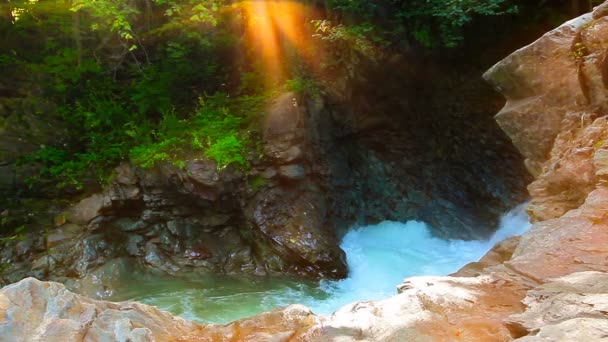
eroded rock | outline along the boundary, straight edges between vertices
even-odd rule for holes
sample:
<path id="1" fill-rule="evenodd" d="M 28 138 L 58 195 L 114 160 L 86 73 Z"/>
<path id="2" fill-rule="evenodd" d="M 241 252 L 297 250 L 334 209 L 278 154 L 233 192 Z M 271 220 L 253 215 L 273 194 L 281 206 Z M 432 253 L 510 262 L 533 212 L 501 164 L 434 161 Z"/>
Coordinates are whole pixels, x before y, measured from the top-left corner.
<path id="1" fill-rule="evenodd" d="M 497 90 L 503 94 L 507 101 L 503 109 L 497 114 L 496 119 L 500 126 L 511 138 L 516 147 L 526 158 L 526 164 L 531 173 L 538 175 L 542 169 L 542 165 L 550 151 L 556 136 L 562 131 L 561 121 L 566 114 L 587 105 L 587 101 L 578 76 L 579 68 L 572 54 L 572 47 L 579 30 L 594 19 L 589 14 L 570 21 L 545 35 L 532 44 L 521 49 L 501 61 L 484 74 L 484 78 L 493 84 Z"/>
<path id="2" fill-rule="evenodd" d="M 574 273 L 550 281 L 529 292 L 523 302 L 528 307 L 523 313 L 511 316 L 509 320 L 531 334 L 518 340 L 525 341 L 599 341 L 608 338 L 608 273 L 592 271 Z"/>
<path id="3" fill-rule="evenodd" d="M 41 282 L 33 278 L 28 278 L 0 290 L 0 336 L 7 341 L 149 341 L 171 341 L 177 339 L 191 341 L 210 341 L 200 336 L 205 328 L 199 325 L 171 315 L 153 307 L 133 302 L 114 303 L 92 300 L 69 292 L 61 283 Z"/>

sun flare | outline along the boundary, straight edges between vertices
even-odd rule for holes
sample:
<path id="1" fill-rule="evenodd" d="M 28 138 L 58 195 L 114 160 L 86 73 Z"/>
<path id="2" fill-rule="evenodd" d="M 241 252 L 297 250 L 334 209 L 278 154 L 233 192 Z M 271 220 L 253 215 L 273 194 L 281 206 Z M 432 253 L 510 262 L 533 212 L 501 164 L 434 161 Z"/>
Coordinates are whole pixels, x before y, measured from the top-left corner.
<path id="1" fill-rule="evenodd" d="M 234 4 L 245 12 L 247 20 L 246 27 L 246 37 L 259 59 L 260 66 L 263 70 L 269 83 L 275 83 L 283 80 L 287 77 L 285 69 L 289 67 L 288 62 L 294 54 L 307 63 L 311 63 L 312 47 L 312 36 L 309 23 L 315 16 L 315 8 L 295 1 L 279 1 L 245 1 Z"/>

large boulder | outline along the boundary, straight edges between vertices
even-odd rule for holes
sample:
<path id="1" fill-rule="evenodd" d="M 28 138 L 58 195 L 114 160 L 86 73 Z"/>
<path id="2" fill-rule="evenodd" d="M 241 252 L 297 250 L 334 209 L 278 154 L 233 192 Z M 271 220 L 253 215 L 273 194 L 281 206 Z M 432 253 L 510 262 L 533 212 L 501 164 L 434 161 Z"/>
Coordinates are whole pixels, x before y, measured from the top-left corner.
<path id="1" fill-rule="evenodd" d="M 28 278 L 0 290 L 0 336 L 7 341 L 167 341 L 178 339 L 192 341 L 209 341 L 198 337 L 204 329 L 204 327 L 170 315 L 153 307 L 132 302 L 116 303 L 98 301 L 79 296 L 69 291 L 60 283 L 41 282 L 33 278 Z"/>
<path id="2" fill-rule="evenodd" d="M 593 12 L 572 20 L 546 34 L 535 42 L 517 51 L 494 66 L 484 75 L 507 99 L 506 105 L 495 118 L 524 156 L 529 170 L 537 179 L 528 186 L 532 199 L 529 210 L 532 221 L 541 221 L 556 218 L 580 206 L 604 175 L 602 170 L 605 153 L 604 142 L 607 138 L 606 103 L 608 96 L 606 69 L 605 38 L 608 34 L 608 18 L 604 9 L 598 8 Z"/>
<path id="3" fill-rule="evenodd" d="M 322 194 L 319 190 L 315 191 L 313 185 L 309 184 L 305 187 L 287 188 L 278 188 L 258 194 L 245 213 L 256 229 L 257 241 L 269 241 L 264 258 L 266 267 L 275 273 L 285 272 L 289 270 L 293 273 L 311 277 L 322 277 L 332 279 L 344 278 L 347 274 L 345 254 L 338 246 L 339 242 L 335 234 L 326 224 L 326 205 Z"/>
<path id="4" fill-rule="evenodd" d="M 573 55 L 575 40 L 580 29 L 593 20 L 591 13 L 574 19 L 545 35 L 532 44 L 517 51 L 495 65 L 484 74 L 485 79 L 492 83 L 498 91 L 504 95 L 507 101 L 505 106 L 496 116 L 497 122 L 510 137 L 515 145 L 524 156 L 529 170 L 536 176 L 540 173 L 542 164 L 547 158 L 556 137 L 561 131 L 563 118 L 571 111 L 587 104 L 583 88 L 579 79 L 579 63 Z"/>

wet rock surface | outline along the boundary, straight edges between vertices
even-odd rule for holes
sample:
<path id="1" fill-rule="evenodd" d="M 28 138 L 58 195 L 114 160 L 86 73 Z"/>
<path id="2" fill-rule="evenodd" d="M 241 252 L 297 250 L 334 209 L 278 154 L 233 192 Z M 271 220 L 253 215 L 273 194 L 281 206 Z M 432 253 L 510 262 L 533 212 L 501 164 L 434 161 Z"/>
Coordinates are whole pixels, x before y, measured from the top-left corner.
<path id="1" fill-rule="evenodd" d="M 286 92 L 275 99 L 262 122 L 263 155 L 261 159 L 252 159 L 252 168 L 246 171 L 229 168 L 219 171 L 214 161 L 191 158 L 182 169 L 166 163 L 145 171 L 125 163 L 116 168 L 113 180 L 103 191 L 89 194 L 61 212 L 55 213 L 55 221 L 45 232 L 35 233 L 27 253 L 16 247 L 15 240 L 7 244 L 0 259 L 8 267 L 0 272 L 2 283 L 7 284 L 29 276 L 65 282 L 71 279 L 85 279 L 112 260 L 123 259 L 136 271 L 168 274 L 176 276 L 199 277 L 209 273 L 266 275 L 271 274 L 292 274 L 309 277 L 337 279 L 346 276 L 345 256 L 339 247 L 339 235 L 354 224 L 372 224 L 388 219 L 401 221 L 415 219 L 427 221 L 439 237 L 468 238 L 487 236 L 495 226 L 495 220 L 503 210 L 521 200 L 523 184 L 518 171 L 500 167 L 508 157 L 517 166 L 516 154 L 511 152 L 498 158 L 498 151 L 508 145 L 504 137 L 481 145 L 474 141 L 441 143 L 436 146 L 458 146 L 463 149 L 457 155 L 442 148 L 430 149 L 421 136 L 429 135 L 423 122 L 417 122 L 411 129 L 400 131 L 407 118 L 397 118 L 397 125 L 387 125 L 394 113 L 412 110 L 388 101 L 386 106 L 361 113 L 339 103 L 330 103 L 321 96 L 302 96 Z M 112 279 L 106 283 L 101 279 L 98 290 L 69 281 L 72 289 L 90 288 L 89 296 L 112 293 Z M 461 158 L 466 155 L 500 160 L 471 163 Z M 484 104 L 472 110 L 480 116 L 488 107 Z M 479 124 L 478 129 L 492 135 L 486 122 Z M 462 114 L 469 109 L 461 108 L 454 111 Z"/>
<path id="2" fill-rule="evenodd" d="M 126 163 L 115 169 L 113 181 L 102 189 L 85 184 L 86 193 L 71 190 L 67 199 L 50 210 L 16 204 L 24 214 L 41 213 L 49 222 L 27 225 L 44 228 L 21 241 L 2 242 L 0 284 L 8 284 L 28 276 L 69 283 L 72 289 L 87 289 L 87 295 L 111 294 L 114 280 L 87 281 L 107 263 L 123 259 L 129 270 L 198 278 L 209 273 L 266 275 L 285 274 L 318 278 L 343 278 L 347 272 L 344 255 L 338 246 L 340 235 L 353 225 L 375 224 L 385 220 L 421 220 L 427 222 L 438 237 L 466 239 L 488 237 L 495 229 L 498 217 L 507 209 L 523 201 L 526 177 L 518 155 L 491 117 L 500 98 L 479 76 L 480 67 L 453 71 L 451 66 L 388 57 L 385 64 L 362 68 L 359 74 L 337 79 L 317 94 L 282 93 L 268 106 L 255 134 L 263 144 L 248 157 L 252 167 L 248 170 L 218 169 L 216 164 L 199 156 L 190 156 L 182 169 L 165 163 L 145 171 Z M 21 127 L 16 127 L 14 116 L 19 110 L 7 105 L 1 98 L 0 116 L 8 116 L 6 130 L 0 130 L 0 150 L 11 147 Z M 35 131 L 42 134 L 17 152 L 12 151 L 6 161 L 12 168 L 17 154 L 30 151 L 53 136 L 43 126 Z M 0 215 L 12 216 L 16 210 L 4 210 L 6 206 L 0 200 Z M 47 202 L 57 194 L 38 189 Z M 20 174 L 10 187 L 20 186 L 26 174 Z M 23 118 L 37 127 L 40 117 Z M 88 285 L 81 287 L 73 279 L 83 279 Z M 15 94 L 25 104 L 28 94 Z M 91 283 L 100 285 L 93 290 Z"/>
<path id="3" fill-rule="evenodd" d="M 323 137 L 324 145 L 318 148 L 320 174 L 327 175 L 333 191 L 329 193 L 333 215 L 347 222 L 376 223 L 387 219 L 400 221 L 413 219 L 423 221 L 430 225 L 436 235 L 445 238 L 487 238 L 496 227 L 499 216 L 525 199 L 523 190 L 530 179 L 522 164 L 520 155 L 492 118 L 500 105 L 500 99 L 481 78 L 478 66 L 465 67 L 454 70 L 453 65 L 430 58 L 426 60 L 407 55 L 389 59 L 379 67 L 371 67 L 352 81 L 348 92 L 327 105 L 329 114 L 319 120 L 317 133 Z"/>
<path id="4" fill-rule="evenodd" d="M 607 245 L 608 218 L 605 213 L 608 197 L 604 143 L 607 87 L 601 84 L 603 44 L 607 35 L 606 5 L 602 5 L 592 14 L 582 16 L 550 32 L 534 43 L 516 52 L 490 70 L 485 76 L 507 97 L 507 106 L 497 115 L 497 120 L 526 158 L 526 165 L 536 178 L 529 188 L 532 200 L 528 210 L 535 224 L 523 237 L 503 241 L 478 262 L 466 266 L 452 277 L 416 277 L 408 279 L 398 287 L 399 295 L 382 301 L 353 303 L 326 317 L 298 337 L 306 341 L 514 341 L 603 341 L 608 336 L 606 306 Z M 585 53 L 576 54 L 576 48 L 585 45 Z"/>
<path id="5" fill-rule="evenodd" d="M 418 277 L 407 279 L 399 288 L 400 294 L 384 301 L 356 303 L 341 309 L 305 334 L 305 339 L 316 341 L 402 340 L 423 341 L 566 341 L 574 340 L 599 341 L 606 339 L 608 316 L 604 309 L 607 292 L 605 286 L 607 249 L 605 209 L 608 193 L 604 179 L 604 123 L 606 114 L 603 108 L 608 89 L 597 82 L 603 72 L 598 67 L 606 35 L 605 4 L 592 14 L 585 15 L 567 23 L 505 59 L 490 70 L 485 76 L 507 97 L 507 105 L 497 116 L 497 120 L 526 158 L 526 166 L 537 178 L 529 187 L 533 199 L 528 209 L 535 224 L 522 238 L 503 241 L 478 262 L 466 266 L 452 277 Z M 583 54 L 572 54 L 578 43 L 589 45 Z"/>
<path id="6" fill-rule="evenodd" d="M 298 106 L 293 94 L 287 93 L 277 99 L 264 123 L 267 161 L 256 164 L 245 174 L 240 170 L 228 168 L 220 171 L 214 162 L 204 159 L 191 159 L 182 169 L 166 163 L 145 171 L 125 163 L 116 168 L 113 182 L 102 192 L 94 193 L 82 199 L 57 216 L 55 227 L 27 238 L 30 243 L 9 241 L 3 249 L 0 261 L 7 266 L 2 273 L 3 283 L 10 283 L 29 276 L 66 282 L 74 289 L 88 295 L 103 296 L 112 294 L 121 269 L 196 278 L 210 273 L 267 275 L 272 274 L 293 274 L 308 277 L 337 279 L 346 276 L 345 258 L 331 220 L 323 184 L 310 170 L 310 143 L 302 127 L 307 110 Z M 115 269 L 107 275 L 104 267 L 115 260 L 123 260 L 129 267 Z"/>

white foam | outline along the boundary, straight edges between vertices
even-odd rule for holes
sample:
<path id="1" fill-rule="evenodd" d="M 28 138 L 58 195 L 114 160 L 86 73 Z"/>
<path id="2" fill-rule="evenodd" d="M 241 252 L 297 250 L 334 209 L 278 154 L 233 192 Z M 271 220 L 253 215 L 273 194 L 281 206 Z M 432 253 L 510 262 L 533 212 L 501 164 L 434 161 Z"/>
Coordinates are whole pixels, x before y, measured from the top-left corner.
<path id="1" fill-rule="evenodd" d="M 427 225 L 423 222 L 411 221 L 404 223 L 386 221 L 379 224 L 355 229 L 346 234 L 340 246 L 346 251 L 349 268 L 349 277 L 340 281 L 322 283 L 322 287 L 331 294 L 329 298 L 322 300 L 312 300 L 307 303 L 317 314 L 329 314 L 341 306 L 359 300 L 378 300 L 396 294 L 395 287 L 405 278 L 413 276 L 438 275 L 446 275 L 456 271 L 467 263 L 478 260 L 497 243 L 510 236 L 520 235 L 529 229 L 530 225 L 525 209 L 526 205 L 522 204 L 512 210 L 501 218 L 499 229 L 488 241 L 443 240 L 432 236 Z"/>

